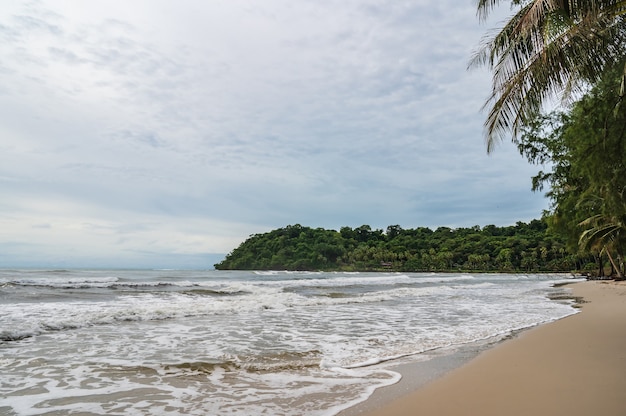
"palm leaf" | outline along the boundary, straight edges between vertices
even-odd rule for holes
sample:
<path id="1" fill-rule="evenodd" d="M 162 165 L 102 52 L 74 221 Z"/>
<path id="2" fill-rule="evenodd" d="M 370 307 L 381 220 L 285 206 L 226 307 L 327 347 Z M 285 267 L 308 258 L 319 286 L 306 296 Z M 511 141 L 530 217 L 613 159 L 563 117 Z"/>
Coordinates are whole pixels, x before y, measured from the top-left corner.
<path id="1" fill-rule="evenodd" d="M 483 108 L 488 110 L 485 131 L 488 152 L 492 150 L 495 144 L 511 132 L 514 142 L 520 128 L 533 116 L 539 112 L 549 97 L 559 96 L 565 100 L 584 88 L 588 83 L 596 81 L 606 67 L 616 62 L 625 55 L 626 35 L 626 25 L 622 15 L 626 9 L 626 1 L 609 0 L 593 1 L 519 0 L 510 3 L 521 7 L 498 32 L 484 39 L 469 63 L 470 67 L 487 65 L 493 72 L 493 83 L 491 93 Z M 493 0 L 479 0 L 478 5 L 479 16 L 484 17 L 501 1 Z"/>

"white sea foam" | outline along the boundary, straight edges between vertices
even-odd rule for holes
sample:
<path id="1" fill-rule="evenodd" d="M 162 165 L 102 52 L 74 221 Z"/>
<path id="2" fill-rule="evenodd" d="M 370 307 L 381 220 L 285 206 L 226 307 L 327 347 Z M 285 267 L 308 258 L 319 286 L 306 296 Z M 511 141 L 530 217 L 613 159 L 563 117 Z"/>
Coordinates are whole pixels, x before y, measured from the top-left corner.
<path id="1" fill-rule="evenodd" d="M 133 276 L 132 272 L 120 272 L 113 276 L 100 272 L 64 272 L 60 275 L 8 276 L 11 281 L 33 281 L 46 283 L 0 287 L 3 314 L 0 318 L 0 354 L 3 374 L 0 378 L 0 409 L 9 409 L 16 414 L 69 413 L 77 409 L 100 414 L 141 414 L 147 407 L 153 413 L 204 415 L 226 413 L 245 416 L 263 411 L 278 415 L 330 415 L 343 408 L 336 403 L 355 403 L 364 399 L 377 387 L 398 381 L 398 374 L 387 371 L 384 364 L 395 359 L 505 335 L 513 331 L 577 312 L 566 302 L 548 300 L 551 283 L 564 281 L 561 276 L 527 275 L 436 275 L 389 273 L 361 274 L 272 272 L 268 274 L 239 272 L 193 273 L 154 271 Z"/>
<path id="2" fill-rule="evenodd" d="M 105 276 L 103 277 L 63 277 L 31 278 L 25 278 L 11 279 L 3 278 L 0 282 L 6 284 L 10 284 L 26 286 L 47 286 L 55 288 L 78 287 L 108 287 L 119 280 L 116 276 Z"/>

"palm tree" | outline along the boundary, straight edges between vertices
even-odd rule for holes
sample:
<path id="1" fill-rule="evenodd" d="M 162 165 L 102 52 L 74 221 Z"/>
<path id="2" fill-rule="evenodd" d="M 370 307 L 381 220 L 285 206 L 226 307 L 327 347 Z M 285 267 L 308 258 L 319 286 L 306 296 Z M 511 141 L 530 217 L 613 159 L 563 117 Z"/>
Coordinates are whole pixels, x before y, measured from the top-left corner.
<path id="1" fill-rule="evenodd" d="M 470 67 L 487 65 L 493 73 L 491 94 L 484 106 L 489 111 L 485 125 L 487 150 L 491 151 L 496 143 L 510 133 L 515 141 L 520 128 L 539 112 L 549 98 L 557 97 L 566 100 L 598 79 L 606 68 L 613 65 L 626 55 L 626 18 L 626 0 L 510 0 L 511 5 L 520 7 L 499 32 L 485 38 L 470 62 Z M 478 0 L 478 14 L 483 21 L 502 0 Z"/>
<path id="2" fill-rule="evenodd" d="M 604 214 L 598 214 L 590 217 L 580 223 L 580 226 L 586 229 L 581 235 L 579 240 L 581 247 L 587 248 L 606 253 L 613 268 L 617 275 L 618 279 L 622 279 L 623 275 L 622 271 L 623 267 L 623 249 L 626 243 L 626 224 L 623 218 L 614 217 Z M 612 255 L 611 252 L 616 252 L 618 261 L 617 265 Z"/>

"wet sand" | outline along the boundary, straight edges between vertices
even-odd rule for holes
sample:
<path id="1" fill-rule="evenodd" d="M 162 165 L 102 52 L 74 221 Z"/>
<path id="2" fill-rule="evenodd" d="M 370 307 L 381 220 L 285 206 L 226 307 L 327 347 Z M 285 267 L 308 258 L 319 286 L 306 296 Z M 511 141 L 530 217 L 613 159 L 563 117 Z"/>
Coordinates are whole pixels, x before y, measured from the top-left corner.
<path id="1" fill-rule="evenodd" d="M 369 400 L 357 408 L 350 409 L 340 415 L 387 416 L 431 415 L 442 416 L 479 415 L 483 416 L 550 415 L 584 416 L 593 415 L 626 415 L 626 282 L 594 281 L 577 283 L 570 286 L 574 296 L 583 298 L 581 313 L 522 332 L 513 338 L 485 351 L 465 364 L 420 387 L 407 391 L 392 390 Z M 401 371 L 408 377 L 414 369 L 409 366 Z"/>

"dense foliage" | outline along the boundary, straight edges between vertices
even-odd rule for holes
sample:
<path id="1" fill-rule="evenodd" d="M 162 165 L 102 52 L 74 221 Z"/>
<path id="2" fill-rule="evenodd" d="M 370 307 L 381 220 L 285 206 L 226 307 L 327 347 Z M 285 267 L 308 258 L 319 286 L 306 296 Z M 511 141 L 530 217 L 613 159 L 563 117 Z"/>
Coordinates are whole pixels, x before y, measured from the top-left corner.
<path id="1" fill-rule="evenodd" d="M 520 152 L 532 162 L 542 164 L 548 162 L 551 170 L 547 172 L 540 172 L 533 180 L 534 189 L 540 189 L 545 185 L 549 185 L 548 197 L 553 201 L 553 213 L 550 220 L 551 229 L 566 237 L 570 252 L 579 251 L 593 254 L 598 264 L 598 274 L 604 274 L 604 262 L 608 260 L 609 273 L 621 277 L 624 273 L 624 256 L 626 249 L 626 146 L 626 107 L 622 101 L 620 82 L 624 75 L 622 63 L 605 73 L 602 79 L 567 112 L 555 113 L 544 116 L 537 116 L 525 130 L 518 145 Z"/>
<path id="2" fill-rule="evenodd" d="M 384 231 L 365 225 L 355 228 L 343 227 L 338 231 L 292 225 L 266 233 L 253 235 L 234 250 L 221 262 L 215 265 L 216 269 L 275 270 L 333 270 L 356 271 L 386 270 L 403 271 L 568 271 L 581 269 L 589 259 L 568 253 L 564 241 L 548 232 L 546 221 L 534 220 L 527 224 L 519 221 L 515 226 L 499 227 L 492 225 L 483 227 L 457 228 L 440 227 L 433 231 L 429 228 L 404 229 L 397 225 L 390 226 Z"/>
<path id="3" fill-rule="evenodd" d="M 590 254 L 596 258 L 598 276 L 606 272 L 621 279 L 626 272 L 624 257 L 626 250 L 626 107 L 623 102 L 626 95 L 626 0 L 478 0 L 478 12 L 483 19 L 500 3 L 509 3 L 515 12 L 499 30 L 487 35 L 470 64 L 487 66 L 493 73 L 491 94 L 485 106 L 489 110 L 485 126 L 488 149 L 509 133 L 522 154 L 532 162 L 546 165 L 552 170 L 539 173 L 533 180 L 534 188 L 550 187 L 547 195 L 552 201 L 552 211 L 548 217 L 551 232 L 557 232 L 566 239 L 570 252 Z M 548 115 L 541 114 L 544 107 L 553 105 L 555 98 L 560 98 L 563 104 L 571 103 L 575 98 L 581 98 L 565 111 Z"/>

